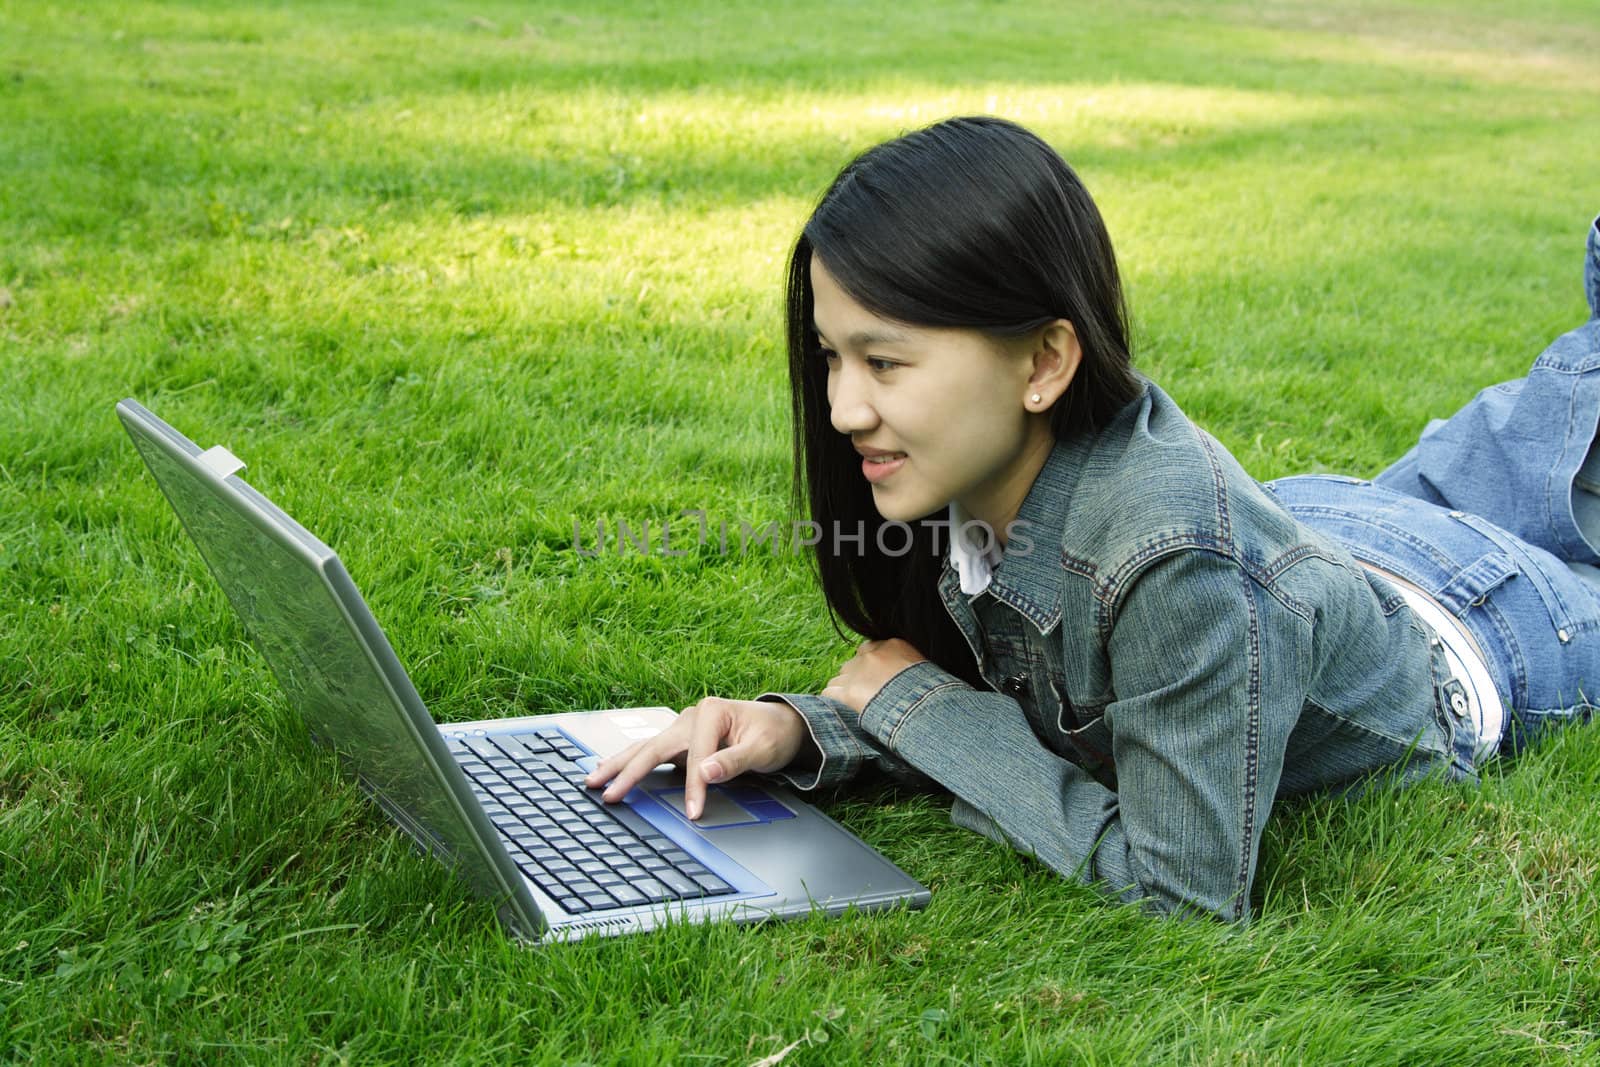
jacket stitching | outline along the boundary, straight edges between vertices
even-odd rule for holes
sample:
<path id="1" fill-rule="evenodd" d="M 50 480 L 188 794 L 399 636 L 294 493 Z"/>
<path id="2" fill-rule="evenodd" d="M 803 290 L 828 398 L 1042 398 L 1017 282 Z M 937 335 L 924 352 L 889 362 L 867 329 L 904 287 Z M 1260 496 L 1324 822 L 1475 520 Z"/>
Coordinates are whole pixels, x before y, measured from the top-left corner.
<path id="1" fill-rule="evenodd" d="M 836 706 L 831 702 L 826 704 L 831 714 L 838 722 L 841 735 L 854 751 L 847 756 L 846 763 L 846 768 L 866 762 L 864 749 L 851 735 L 847 724 Z M 818 782 L 822 779 L 822 765 L 819 765 Z M 827 761 L 824 753 L 823 764 Z"/>
<path id="2" fill-rule="evenodd" d="M 1238 890 L 1233 901 L 1234 918 L 1242 918 L 1248 899 L 1247 889 L 1250 882 L 1252 848 L 1256 815 L 1260 734 L 1260 639 L 1258 614 L 1248 575 L 1242 575 L 1243 592 L 1249 617 L 1248 640 L 1249 653 L 1248 708 L 1248 722 L 1245 757 L 1245 790 L 1239 872 L 1237 879 Z"/>
<path id="3" fill-rule="evenodd" d="M 1301 544 L 1280 555 L 1260 570 L 1262 580 L 1267 583 L 1274 582 L 1282 573 L 1308 558 L 1316 558 L 1341 567 L 1346 566 L 1343 562 L 1315 545 L 1309 544 Z"/>
<path id="4" fill-rule="evenodd" d="M 1061 553 L 1061 564 L 1068 571 L 1093 581 L 1098 573 L 1098 567 L 1092 562 L 1072 555 L 1063 549 Z"/>
<path id="5" fill-rule="evenodd" d="M 1205 433 L 1196 427 L 1196 435 L 1205 453 L 1212 472 L 1219 527 L 1219 534 L 1225 542 L 1231 542 L 1231 521 L 1228 503 L 1228 494 L 1222 469 L 1215 453 L 1212 439 Z"/>
<path id="6" fill-rule="evenodd" d="M 969 688 L 957 679 L 938 683 L 916 698 L 893 723 L 885 740 L 887 745 L 892 749 L 902 729 L 919 709 L 933 696 L 950 689 Z"/>
<path id="7" fill-rule="evenodd" d="M 1097 625 L 1103 638 L 1109 636 L 1113 626 L 1115 610 L 1136 577 L 1160 559 L 1188 548 L 1207 550 L 1223 556 L 1242 566 L 1229 550 L 1227 545 L 1214 538 L 1192 533 L 1172 535 L 1150 543 L 1131 556 L 1114 572 L 1105 578 L 1092 589 L 1098 604 Z"/>

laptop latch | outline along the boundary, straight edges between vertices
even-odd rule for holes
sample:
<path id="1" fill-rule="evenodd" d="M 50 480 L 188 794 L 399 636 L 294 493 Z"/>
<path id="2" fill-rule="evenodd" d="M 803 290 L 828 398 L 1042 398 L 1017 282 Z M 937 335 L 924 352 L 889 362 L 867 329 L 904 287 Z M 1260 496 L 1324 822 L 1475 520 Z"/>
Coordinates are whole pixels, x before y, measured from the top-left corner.
<path id="1" fill-rule="evenodd" d="M 228 478 L 246 467 L 245 463 L 232 454 L 227 448 L 221 445 L 216 445 L 202 452 L 198 458 L 203 465 L 220 478 Z"/>

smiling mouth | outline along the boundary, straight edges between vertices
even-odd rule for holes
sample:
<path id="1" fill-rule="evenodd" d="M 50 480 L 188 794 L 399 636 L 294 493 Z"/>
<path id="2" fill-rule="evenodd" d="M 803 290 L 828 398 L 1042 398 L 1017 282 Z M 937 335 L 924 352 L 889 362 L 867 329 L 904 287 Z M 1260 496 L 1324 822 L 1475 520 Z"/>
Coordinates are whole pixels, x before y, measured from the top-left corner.
<path id="1" fill-rule="evenodd" d="M 905 453 L 889 453 L 863 457 L 862 468 L 863 475 L 869 482 L 876 484 L 887 479 L 900 469 L 907 457 Z"/>

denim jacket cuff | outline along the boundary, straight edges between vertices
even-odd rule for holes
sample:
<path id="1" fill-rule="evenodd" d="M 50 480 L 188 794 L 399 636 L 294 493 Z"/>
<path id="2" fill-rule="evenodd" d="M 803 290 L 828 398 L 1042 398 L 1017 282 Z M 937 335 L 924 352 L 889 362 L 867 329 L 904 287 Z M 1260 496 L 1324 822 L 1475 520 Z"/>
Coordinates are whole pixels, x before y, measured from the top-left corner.
<path id="1" fill-rule="evenodd" d="M 892 751 L 895 735 L 907 719 L 919 709 L 934 694 L 953 689 L 971 690 L 967 683 L 939 667 L 931 661 L 924 660 L 905 668 L 889 680 L 867 704 L 861 715 L 861 727 Z"/>
<path id="2" fill-rule="evenodd" d="M 854 714 L 851 710 L 831 700 L 816 695 L 765 693 L 758 700 L 785 703 L 799 713 L 808 728 L 811 741 L 821 758 L 815 768 L 797 767 L 793 764 L 770 774 L 798 790 L 811 791 L 839 785 L 854 775 L 865 760 L 865 755 L 842 716 Z"/>

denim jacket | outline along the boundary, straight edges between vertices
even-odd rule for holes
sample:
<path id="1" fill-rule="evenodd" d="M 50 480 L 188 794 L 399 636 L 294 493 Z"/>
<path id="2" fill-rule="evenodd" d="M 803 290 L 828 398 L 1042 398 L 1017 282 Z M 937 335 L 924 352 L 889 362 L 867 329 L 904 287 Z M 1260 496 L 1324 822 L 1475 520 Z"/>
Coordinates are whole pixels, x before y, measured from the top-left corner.
<path id="1" fill-rule="evenodd" d="M 989 690 L 975 689 L 931 662 L 916 663 L 891 679 L 860 713 L 816 695 L 773 694 L 803 715 L 818 750 L 778 775 L 801 791 L 836 786 L 866 768 L 931 778 L 955 795 L 952 820 L 1032 854 L 1056 871 L 1159 910 L 1246 919 L 1263 826 L 1276 797 L 1353 785 L 1383 767 L 1409 778 L 1438 768 L 1457 776 L 1473 773 L 1451 757 L 1458 727 L 1444 695 L 1450 683 L 1440 649 L 1390 585 L 1357 564 L 1345 549 L 1291 518 L 1214 439 L 1196 427 L 1160 389 L 1151 385 L 1099 433 L 1057 443 L 1018 512 L 1031 545 L 1014 535 L 987 591 L 968 597 L 948 561 L 938 582 L 941 599 L 971 646 Z"/>

